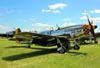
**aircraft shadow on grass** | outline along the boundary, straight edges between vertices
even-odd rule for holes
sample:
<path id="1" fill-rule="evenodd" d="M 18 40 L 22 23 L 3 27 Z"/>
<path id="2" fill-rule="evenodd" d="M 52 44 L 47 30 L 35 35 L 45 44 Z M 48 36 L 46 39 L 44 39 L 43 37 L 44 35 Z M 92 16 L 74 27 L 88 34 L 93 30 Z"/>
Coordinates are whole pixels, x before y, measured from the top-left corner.
<path id="1" fill-rule="evenodd" d="M 37 49 L 38 51 L 26 53 L 15 55 L 5 57 L 1 58 L 6 61 L 14 61 L 27 58 L 34 57 L 42 55 L 44 55 L 52 53 L 57 53 L 56 48 L 49 49 L 43 48 L 31 48 L 33 49 Z M 82 55 L 86 56 L 87 54 L 88 53 L 75 52 L 71 51 L 67 52 L 74 56 L 77 55 Z M 19 46 L 17 47 L 17 46 L 14 48 L 18 48 L 18 47 L 21 48 Z M 14 47 L 13 45 L 12 49 Z M 23 45 L 22 47 L 24 47 Z"/>
<path id="2" fill-rule="evenodd" d="M 7 48 L 28 48 L 25 46 L 10 46 L 8 47 L 4 47 Z"/>
<path id="3" fill-rule="evenodd" d="M 24 46 L 19 46 L 11 45 L 13 46 L 4 47 L 7 48 L 27 48 L 29 47 L 22 45 Z M 41 46 L 43 47 L 53 47 L 51 46 Z M 35 49 L 33 48 L 28 48 L 31 49 Z M 38 45 L 36 46 L 40 46 L 41 45 Z"/>

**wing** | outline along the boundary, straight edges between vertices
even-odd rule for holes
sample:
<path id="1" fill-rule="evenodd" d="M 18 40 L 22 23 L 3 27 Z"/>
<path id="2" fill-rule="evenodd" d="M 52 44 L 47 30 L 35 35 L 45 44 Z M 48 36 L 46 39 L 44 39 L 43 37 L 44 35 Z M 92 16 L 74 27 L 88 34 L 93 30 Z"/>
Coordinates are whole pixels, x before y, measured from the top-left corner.
<path id="1" fill-rule="evenodd" d="M 24 39 L 22 40 L 26 39 L 39 38 L 47 39 L 50 38 L 54 37 L 54 36 L 42 34 L 33 33 L 29 32 L 22 32 L 20 33 L 15 35 L 16 38 L 19 39 Z"/>
<path id="2" fill-rule="evenodd" d="M 62 41 L 64 41 L 68 39 L 67 37 L 63 36 L 54 36 L 50 35 L 40 34 L 28 32 L 22 32 L 20 33 L 15 35 L 15 37 L 17 41 L 17 43 L 20 43 L 18 41 L 21 41 L 30 40 L 30 43 L 39 44 L 45 45 L 50 44 L 57 44 L 57 40 L 56 39 L 58 38 Z"/>
<path id="3" fill-rule="evenodd" d="M 35 33 L 27 32 L 22 32 L 20 33 L 15 35 L 16 38 L 19 39 L 24 39 L 22 40 L 26 39 L 39 38 L 48 39 L 57 38 L 55 37 L 62 39 L 67 38 L 67 36 L 55 36 L 42 34 Z"/>

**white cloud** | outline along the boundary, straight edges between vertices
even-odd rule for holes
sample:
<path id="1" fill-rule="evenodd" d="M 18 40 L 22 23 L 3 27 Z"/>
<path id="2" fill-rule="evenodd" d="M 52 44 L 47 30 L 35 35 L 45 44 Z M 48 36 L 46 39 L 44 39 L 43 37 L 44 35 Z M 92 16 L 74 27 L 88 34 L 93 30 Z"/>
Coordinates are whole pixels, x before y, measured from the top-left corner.
<path id="1" fill-rule="evenodd" d="M 21 31 L 25 32 L 29 32 L 31 30 L 29 29 L 22 29 Z"/>
<path id="2" fill-rule="evenodd" d="M 34 25 L 41 27 L 50 27 L 50 25 L 48 24 L 41 23 L 37 23 Z"/>
<path id="3" fill-rule="evenodd" d="M 42 12 L 51 12 L 51 10 L 47 9 L 49 10 L 42 9 Z"/>
<path id="4" fill-rule="evenodd" d="M 100 23 L 100 17 L 95 17 L 93 18 L 89 17 L 89 20 L 92 21 L 94 22 L 92 23 Z M 87 16 L 83 16 L 79 18 L 81 19 L 79 20 L 87 20 Z"/>
<path id="5" fill-rule="evenodd" d="M 39 31 L 50 30 L 52 27 L 52 25 L 48 24 L 40 23 L 36 23 L 31 25 L 34 26 L 37 28 L 39 28 L 35 30 Z"/>
<path id="6" fill-rule="evenodd" d="M 56 4 L 50 5 L 49 4 L 48 9 L 42 9 L 42 12 L 49 12 L 56 13 L 60 13 L 61 11 L 60 10 L 65 8 L 67 5 L 67 4 L 62 3 L 58 3 Z"/>
<path id="7" fill-rule="evenodd" d="M 66 18 L 65 18 L 61 21 L 70 21 L 72 19 Z"/>
<path id="8" fill-rule="evenodd" d="M 66 22 L 64 23 L 63 23 L 62 27 L 71 26 L 76 25 L 76 23 L 70 22 Z"/>
<path id="9" fill-rule="evenodd" d="M 0 26 L 0 30 L 4 30 L 8 29 L 8 27 L 1 25 Z"/>
<path id="10" fill-rule="evenodd" d="M 47 6 L 50 7 L 48 8 L 53 10 L 60 9 L 64 9 L 67 5 L 63 3 L 59 3 L 51 5 Z"/>
<path id="11" fill-rule="evenodd" d="M 87 18 L 87 16 L 84 16 L 80 17 L 80 20 L 86 20 Z"/>
<path id="12" fill-rule="evenodd" d="M 6 26 L 0 25 L 0 33 L 5 33 L 11 30 L 10 28 Z"/>
<path id="13" fill-rule="evenodd" d="M 51 10 L 47 9 L 49 10 L 42 9 L 42 12 L 48 12 L 46 13 L 50 12 L 55 13 L 60 13 L 60 10 Z"/>
<path id="14" fill-rule="evenodd" d="M 51 12 L 55 13 L 60 13 L 60 11 L 58 10 L 55 10 Z"/>
<path id="15" fill-rule="evenodd" d="M 51 25 L 42 23 L 34 23 L 36 24 L 32 24 L 33 26 L 42 27 L 53 27 Z"/>
<path id="16" fill-rule="evenodd" d="M 100 17 L 95 17 L 97 18 L 91 18 L 94 22 L 99 23 L 100 23 Z"/>
<path id="17" fill-rule="evenodd" d="M 88 15 L 90 13 L 85 12 L 81 13 L 84 15 Z"/>
<path id="18" fill-rule="evenodd" d="M 79 18 L 82 20 L 86 20 L 87 18 L 87 14 L 89 16 L 90 13 L 96 13 L 94 14 L 100 13 L 100 9 L 95 9 L 87 12 L 85 9 L 84 12 L 82 14 L 83 16 Z M 94 18 L 94 20 L 98 20 L 100 18 Z M 90 19 L 91 19 L 91 18 L 90 17 Z"/>
<path id="19" fill-rule="evenodd" d="M 84 12 L 83 11 L 82 15 L 89 15 L 89 14 L 85 9 Z"/>
<path id="20" fill-rule="evenodd" d="M 100 13 L 100 9 L 95 9 L 91 11 L 89 12 L 91 13 Z"/>

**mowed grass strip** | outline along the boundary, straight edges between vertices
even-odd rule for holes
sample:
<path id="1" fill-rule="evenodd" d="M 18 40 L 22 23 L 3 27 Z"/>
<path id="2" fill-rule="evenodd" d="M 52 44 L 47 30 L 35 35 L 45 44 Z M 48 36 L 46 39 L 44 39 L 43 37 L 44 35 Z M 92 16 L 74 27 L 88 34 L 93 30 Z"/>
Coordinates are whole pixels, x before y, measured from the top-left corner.
<path id="1" fill-rule="evenodd" d="M 100 41 L 98 44 L 94 44 L 82 45 L 80 50 L 76 51 L 72 49 L 67 53 L 63 54 L 60 54 L 56 52 L 56 46 L 46 47 L 38 46 L 33 44 L 31 48 L 27 48 L 25 44 L 16 44 L 15 41 L 10 41 L 4 38 L 0 38 L 0 68 L 100 68 Z"/>

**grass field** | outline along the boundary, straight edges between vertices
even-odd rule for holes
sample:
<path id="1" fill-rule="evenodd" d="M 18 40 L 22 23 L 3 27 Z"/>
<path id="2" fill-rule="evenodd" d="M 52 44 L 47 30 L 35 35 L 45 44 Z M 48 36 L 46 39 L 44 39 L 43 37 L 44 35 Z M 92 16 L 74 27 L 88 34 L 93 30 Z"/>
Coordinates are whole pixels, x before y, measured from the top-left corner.
<path id="1" fill-rule="evenodd" d="M 32 47 L 27 49 L 25 44 L 17 44 L 13 41 L 8 41 L 7 39 L 3 38 L 1 39 L 0 37 L 0 68 L 100 68 L 100 41 L 98 44 L 94 44 L 82 45 L 80 50 L 76 51 L 72 49 L 68 52 L 70 53 L 60 54 L 56 52 L 56 48 L 55 46 L 51 47 L 45 47 L 32 45 Z"/>

